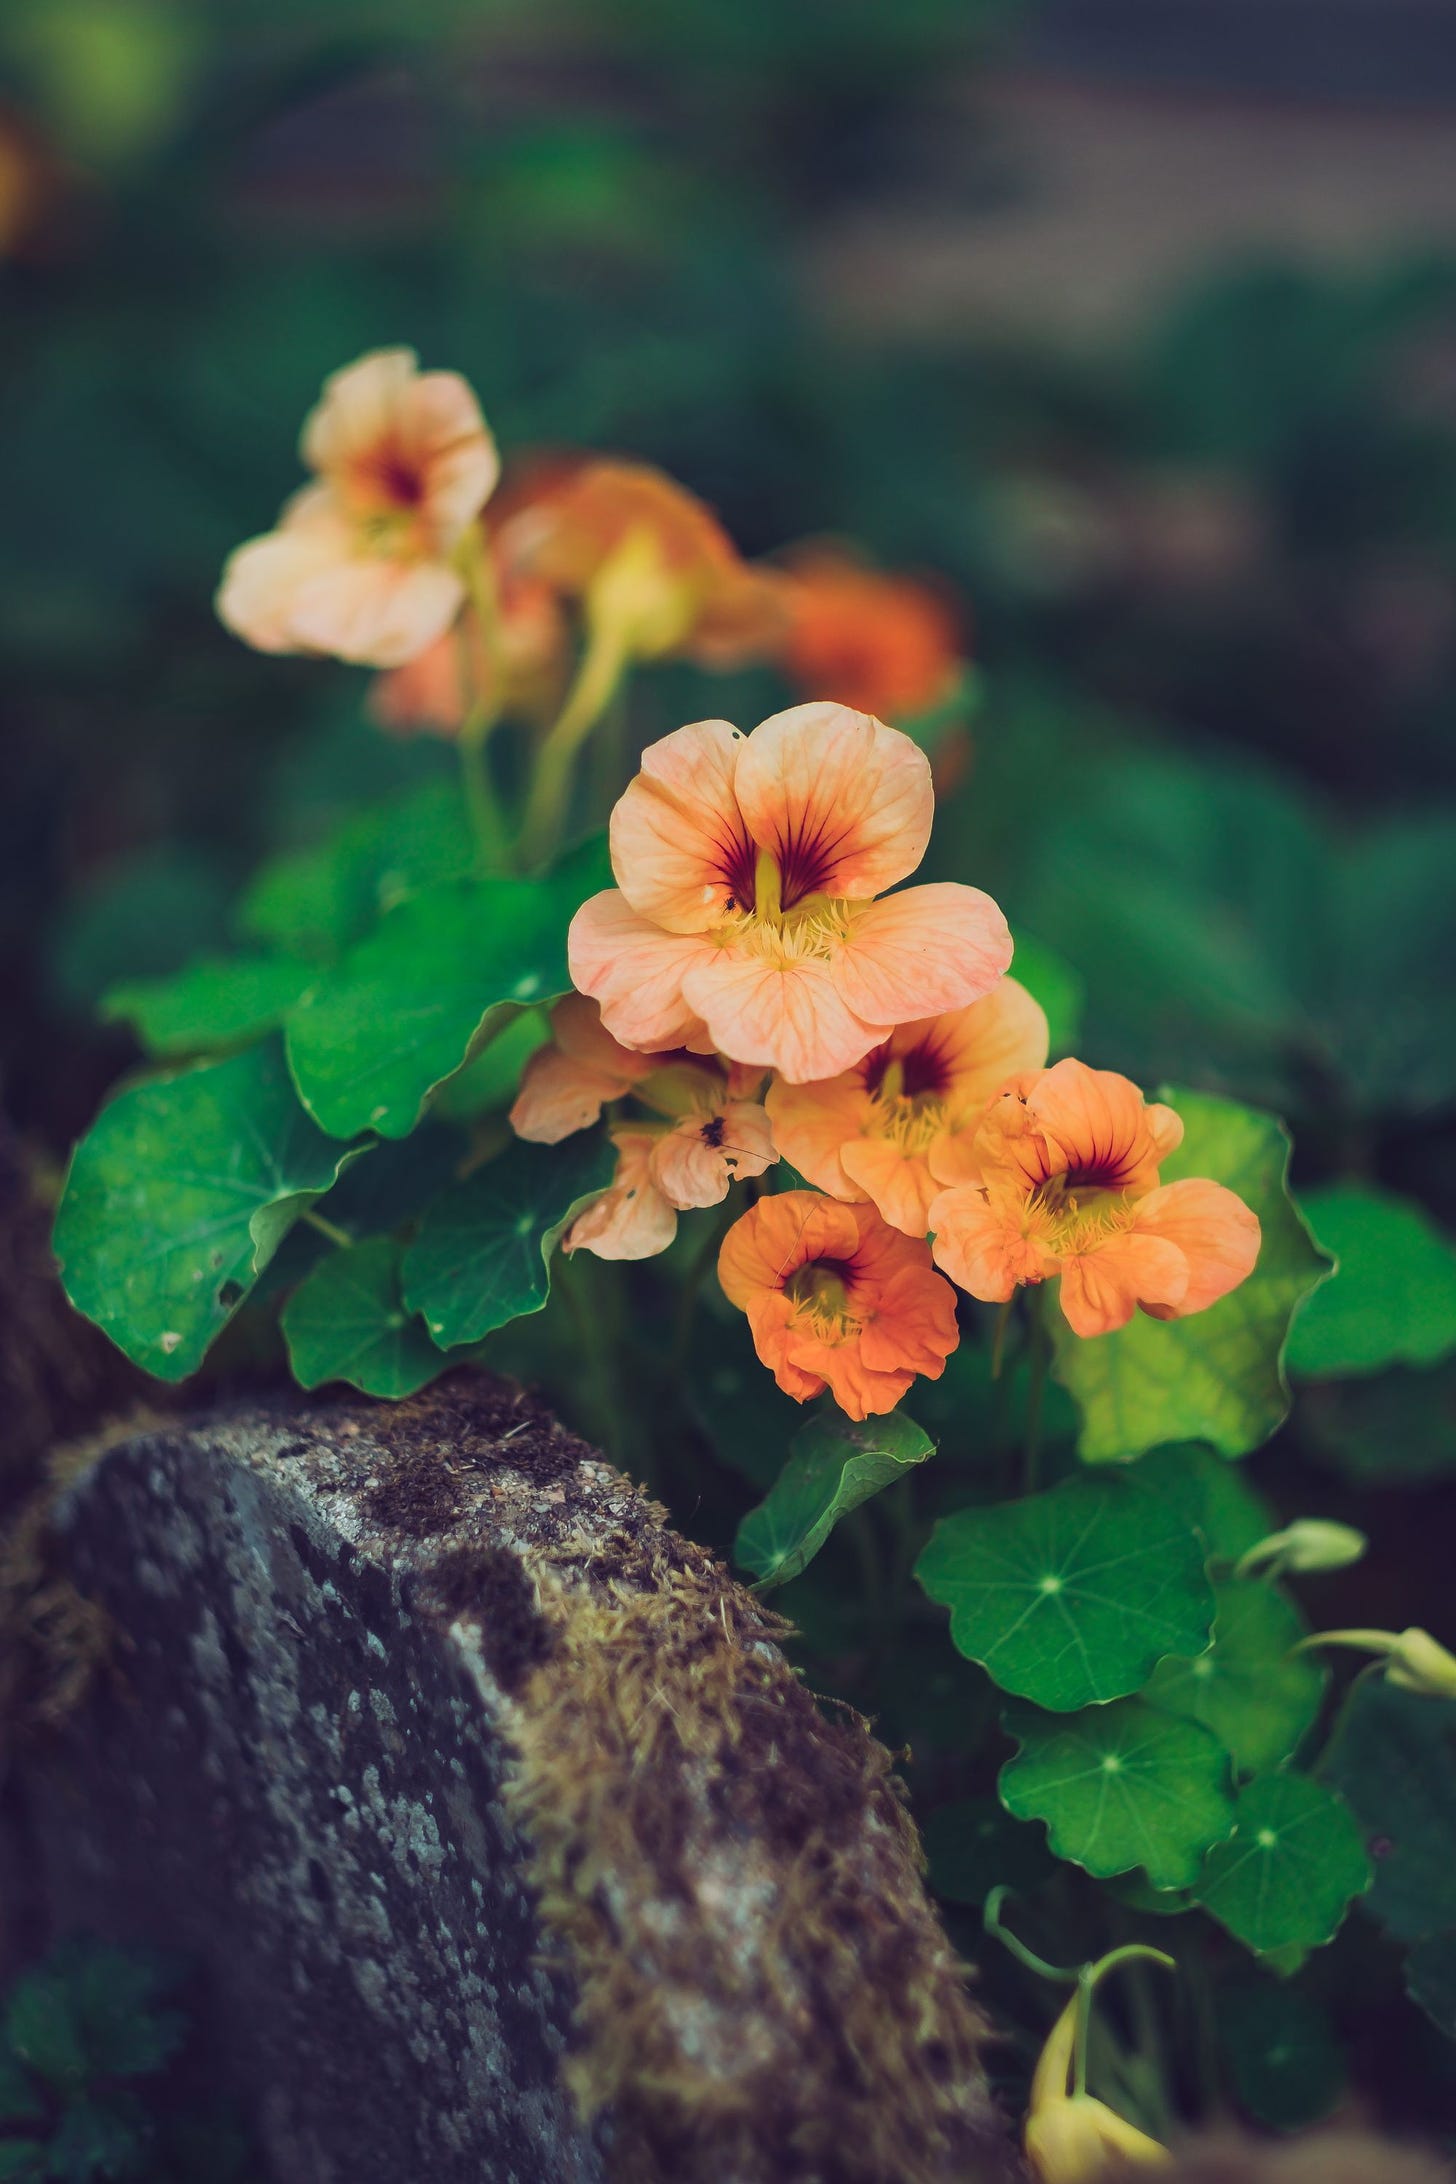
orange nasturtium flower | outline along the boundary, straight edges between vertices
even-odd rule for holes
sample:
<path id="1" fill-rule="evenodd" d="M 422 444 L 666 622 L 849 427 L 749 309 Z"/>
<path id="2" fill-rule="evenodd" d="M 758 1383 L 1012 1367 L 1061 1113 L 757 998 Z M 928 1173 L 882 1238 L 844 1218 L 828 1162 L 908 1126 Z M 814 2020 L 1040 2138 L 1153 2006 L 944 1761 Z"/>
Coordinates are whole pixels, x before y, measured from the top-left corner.
<path id="1" fill-rule="evenodd" d="M 757 1353 L 784 1392 L 803 1403 L 829 1387 L 839 1407 L 854 1420 L 891 1411 L 917 1375 L 938 1379 L 958 1340 L 954 1291 L 934 1271 L 927 1246 L 887 1226 L 868 1204 L 842 1204 L 811 1192 L 793 1191 L 761 1199 L 736 1222 L 724 1240 L 718 1262 L 719 1280 L 727 1298 L 746 1313 Z"/>
<path id="2" fill-rule="evenodd" d="M 467 595 L 457 556 L 500 474 L 496 448 L 468 384 L 455 372 L 419 372 L 412 350 L 373 352 L 331 376 L 304 427 L 300 454 L 317 478 L 287 502 L 275 530 L 238 548 L 228 560 L 216 602 L 220 618 L 238 635 L 260 651 L 331 654 L 361 664 L 393 668 L 417 656 L 450 628 Z"/>
<path id="3" fill-rule="evenodd" d="M 961 648 L 955 613 L 939 590 L 922 581 L 878 570 L 851 551 L 827 541 L 806 543 L 784 557 L 788 628 L 782 655 L 787 674 L 801 689 L 825 693 L 848 706 L 893 720 L 910 718 L 940 703 L 952 692 L 960 672 Z"/>
<path id="4" fill-rule="evenodd" d="M 809 1181 L 840 1200 L 870 1200 L 890 1225 L 919 1238 L 928 1233 L 930 1204 L 945 1187 L 978 1177 L 970 1146 L 987 1104 L 1008 1078 L 1043 1065 L 1048 1047 L 1047 1021 L 1041 1007 L 1017 981 L 1007 976 L 980 1000 L 961 1010 L 903 1025 L 850 1070 L 824 1082 L 798 1085 L 775 1079 L 766 1102 L 779 1152 Z"/>
<path id="5" fill-rule="evenodd" d="M 595 1002 L 573 993 L 552 1009 L 552 1042 L 530 1057 L 510 1119 L 518 1137 L 553 1144 L 596 1121 L 604 1105 L 632 1093 L 653 1115 L 623 1123 L 611 1133 L 619 1158 L 613 1185 L 578 1216 L 564 1240 L 567 1251 L 585 1247 L 608 1259 L 651 1257 L 673 1241 L 678 1210 L 719 1204 L 736 1178 L 761 1175 L 777 1158 L 764 1108 L 756 1096 L 762 1076 L 707 1057 L 680 1053 L 645 1054 L 624 1049 L 605 1031 Z"/>
<path id="6" fill-rule="evenodd" d="M 1183 1124 L 1173 1109 L 1146 1102 L 1127 1078 L 1068 1059 L 1016 1081 L 990 1104 L 969 1148 L 980 1179 L 942 1191 L 928 1210 L 936 1263 L 975 1298 L 1004 1302 L 1018 1286 L 1061 1275 L 1061 1307 L 1074 1332 L 1088 1338 L 1120 1328 L 1140 1308 L 1155 1318 L 1172 1319 L 1203 1310 L 1243 1282 L 1257 1261 L 1261 1233 L 1258 1218 L 1230 1189 L 1207 1179 L 1188 1179 L 1160 1186 L 1159 1165 L 1182 1141 Z"/>
<path id="7" fill-rule="evenodd" d="M 588 899 L 571 924 L 568 955 L 575 985 L 600 1001 L 604 1023 L 622 1044 L 643 1049 L 706 1045 L 742 1064 L 775 1069 L 794 1083 L 830 1077 L 854 1066 L 901 1022 L 963 1007 L 990 991 L 1011 959 L 1011 938 L 999 907 L 980 890 L 949 882 L 882 895 L 919 865 L 930 831 L 934 795 L 927 760 L 909 738 L 867 715 L 822 702 L 776 714 L 746 737 L 724 720 L 693 723 L 654 743 L 611 815 L 610 848 L 617 888 Z"/>
<path id="8" fill-rule="evenodd" d="M 774 650 L 783 633 L 784 611 L 778 581 L 749 567 L 706 505 L 650 465 L 609 460 L 588 460 L 558 471 L 510 517 L 503 531 L 503 550 L 516 565 L 567 597 L 580 599 L 592 628 L 609 627 L 624 655 L 650 659 L 681 651 L 712 665 L 731 665 Z"/>

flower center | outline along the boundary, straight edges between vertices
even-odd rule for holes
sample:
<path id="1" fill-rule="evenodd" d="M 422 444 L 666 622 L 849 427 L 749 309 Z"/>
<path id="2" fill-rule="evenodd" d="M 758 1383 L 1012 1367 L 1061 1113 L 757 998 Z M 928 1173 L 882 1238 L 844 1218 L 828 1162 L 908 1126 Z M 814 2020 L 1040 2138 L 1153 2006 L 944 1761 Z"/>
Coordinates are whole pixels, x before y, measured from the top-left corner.
<path id="1" fill-rule="evenodd" d="M 841 1334 L 854 1316 L 851 1303 L 853 1268 L 849 1262 L 829 1259 L 809 1261 L 796 1269 L 785 1284 L 785 1292 L 802 1314 L 810 1319 L 818 1333 Z"/>

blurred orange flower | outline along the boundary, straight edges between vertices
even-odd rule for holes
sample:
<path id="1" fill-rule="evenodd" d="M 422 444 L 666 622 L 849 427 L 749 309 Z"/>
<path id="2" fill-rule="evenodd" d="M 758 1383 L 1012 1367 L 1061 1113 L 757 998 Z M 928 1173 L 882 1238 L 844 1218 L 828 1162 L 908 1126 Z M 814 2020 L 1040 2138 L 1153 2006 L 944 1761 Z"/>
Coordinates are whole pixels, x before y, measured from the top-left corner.
<path id="1" fill-rule="evenodd" d="M 556 464 L 502 526 L 502 549 L 511 564 L 549 584 L 564 596 L 581 599 L 592 626 L 610 625 L 624 651 L 644 659 L 683 651 L 710 665 L 728 665 L 772 651 L 782 636 L 786 616 L 777 581 L 745 564 L 727 534 L 705 505 L 663 473 L 645 464 L 587 459 L 574 466 Z"/>
<path id="2" fill-rule="evenodd" d="M 238 548 L 227 562 L 216 603 L 221 620 L 248 643 L 263 651 L 321 653 L 364 664 L 394 668 L 416 657 L 451 628 L 464 603 L 466 586 L 455 557 L 499 477 L 497 452 L 470 388 L 455 372 L 420 373 L 412 350 L 375 351 L 332 376 L 304 427 L 300 454 L 317 479 L 287 502 L 275 530 Z"/>
<path id="3" fill-rule="evenodd" d="M 828 541 L 809 541 L 784 556 L 784 588 L 789 620 L 782 658 L 788 675 L 803 691 L 825 694 L 848 706 L 892 720 L 911 718 L 943 702 L 954 689 L 960 672 L 962 646 L 955 612 L 941 590 L 926 581 L 880 571 L 847 548 Z"/>
<path id="4" fill-rule="evenodd" d="M 721 1248 L 717 1269 L 724 1294 L 747 1315 L 757 1352 L 786 1393 L 803 1403 L 829 1387 L 839 1407 L 856 1420 L 891 1410 L 918 1374 L 937 1379 L 958 1340 L 954 1292 L 933 1270 L 928 1248 L 888 1227 L 868 1205 L 844 1205 L 804 1190 L 761 1199 L 731 1228 Z"/>
<path id="5" fill-rule="evenodd" d="M 1019 1286 L 1061 1275 L 1061 1308 L 1075 1333 L 1089 1338 L 1124 1326 L 1138 1308 L 1157 1318 L 1182 1317 L 1206 1308 L 1244 1281 L 1257 1260 L 1261 1237 L 1259 1219 L 1233 1192 L 1213 1181 L 1195 1178 L 1160 1186 L 1159 1165 L 1182 1141 L 1182 1121 L 1169 1107 L 1148 1103 L 1129 1080 L 1067 1058 L 1048 1070 L 1026 1075 L 991 1102 L 969 1148 L 980 1179 L 942 1191 L 928 1209 L 935 1262 L 975 1298 L 1003 1302 Z"/>
<path id="6" fill-rule="evenodd" d="M 885 1040 L 898 1023 L 966 1006 L 991 989 L 1011 958 L 1010 935 L 998 907 L 980 890 L 946 882 L 883 895 L 917 867 L 928 840 L 934 799 L 927 759 L 906 736 L 867 716 L 833 704 L 809 704 L 775 715 L 746 738 L 725 721 L 701 721 L 653 744 L 612 815 L 609 840 L 617 888 L 590 898 L 573 920 L 568 943 L 573 982 L 600 1001 L 605 1025 L 623 1044 L 643 1049 L 706 1045 L 742 1064 L 775 1069 L 794 1083 L 836 1076 Z"/>
<path id="7" fill-rule="evenodd" d="M 962 1010 L 903 1025 L 852 1069 L 824 1082 L 797 1085 L 775 1079 L 766 1102 L 778 1150 L 807 1180 L 840 1200 L 870 1200 L 890 1225 L 918 1238 L 927 1234 L 930 1204 L 947 1185 L 977 1178 L 971 1143 L 987 1103 L 1008 1078 L 1044 1064 L 1048 1041 L 1046 1018 L 1040 1006 L 1018 982 L 1006 976 L 991 992 Z"/>

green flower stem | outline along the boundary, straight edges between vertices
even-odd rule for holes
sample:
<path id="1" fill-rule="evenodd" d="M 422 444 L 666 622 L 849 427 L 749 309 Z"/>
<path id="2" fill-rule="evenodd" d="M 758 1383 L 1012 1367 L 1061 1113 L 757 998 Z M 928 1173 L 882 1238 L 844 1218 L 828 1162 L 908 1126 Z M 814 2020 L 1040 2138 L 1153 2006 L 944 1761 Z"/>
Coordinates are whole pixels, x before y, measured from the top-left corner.
<path id="1" fill-rule="evenodd" d="M 548 861 L 558 848 L 570 792 L 572 771 L 577 754 L 616 696 L 631 659 L 618 631 L 604 623 L 593 629 L 561 712 L 542 742 L 527 802 L 520 847 L 523 868 L 529 870 Z"/>
<path id="2" fill-rule="evenodd" d="M 1092 1994 L 1107 1974 L 1125 1964 L 1152 1962 L 1169 1971 L 1176 1971 L 1176 1964 L 1169 1955 L 1146 1944 L 1132 1943 L 1114 1949 L 1095 1962 L 1082 1967 L 1077 1976 L 1077 2007 L 1074 2035 L 1073 2060 L 1074 2091 L 1077 2096 L 1085 2095 L 1087 2080 L 1087 2053 Z"/>
<path id="3" fill-rule="evenodd" d="M 1053 1982 L 1070 1985 L 1079 1982 L 1081 1975 L 1080 1969 L 1054 1966 L 1039 1956 L 1006 1927 L 1001 1918 L 1001 1906 L 1012 1891 L 1003 1885 L 988 1892 L 983 1909 L 983 1922 L 986 1931 L 1001 1942 L 1019 1962 L 1038 1976 Z"/>

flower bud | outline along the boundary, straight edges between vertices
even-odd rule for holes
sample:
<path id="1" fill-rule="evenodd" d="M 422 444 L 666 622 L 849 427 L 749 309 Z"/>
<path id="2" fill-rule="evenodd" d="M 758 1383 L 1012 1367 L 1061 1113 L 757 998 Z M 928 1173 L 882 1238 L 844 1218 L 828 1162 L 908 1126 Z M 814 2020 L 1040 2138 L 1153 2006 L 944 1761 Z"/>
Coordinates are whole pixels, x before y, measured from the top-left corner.
<path id="1" fill-rule="evenodd" d="M 1420 1628 L 1410 1628 L 1400 1634 L 1390 1655 L 1386 1671 L 1388 1679 L 1402 1688 L 1427 1695 L 1451 1699 L 1456 1698 L 1456 1656 Z"/>
<path id="2" fill-rule="evenodd" d="M 1240 1558 L 1235 1574 L 1245 1576 L 1266 1563 L 1275 1563 L 1283 1571 L 1305 1574 L 1338 1570 L 1359 1561 L 1367 1546 L 1366 1536 L 1352 1526 L 1330 1520 L 1301 1518 L 1258 1542 Z"/>
<path id="3" fill-rule="evenodd" d="M 1159 2168 L 1172 2160 L 1167 2148 L 1118 2115 L 1102 2101 L 1086 2095 L 1060 2097 L 1027 2118 L 1025 2148 L 1032 2171 L 1042 2184 L 1096 2184 L 1110 2172 L 1121 2175 L 1127 2164 Z"/>

